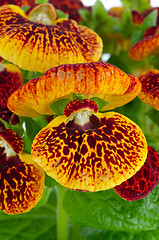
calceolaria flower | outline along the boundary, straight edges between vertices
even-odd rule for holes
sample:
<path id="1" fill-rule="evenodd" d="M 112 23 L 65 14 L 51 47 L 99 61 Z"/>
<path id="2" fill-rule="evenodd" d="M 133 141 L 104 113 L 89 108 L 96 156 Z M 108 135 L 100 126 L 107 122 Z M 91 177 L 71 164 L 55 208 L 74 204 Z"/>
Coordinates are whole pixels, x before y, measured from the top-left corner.
<path id="1" fill-rule="evenodd" d="M 141 88 L 141 92 L 138 96 L 142 101 L 150 105 L 156 109 L 157 110 L 159 110 L 159 70 L 155 69 L 153 69 L 146 72 L 145 72 L 139 76 L 139 80 L 140 80 L 142 86 Z"/>
<path id="2" fill-rule="evenodd" d="M 147 144 L 144 135 L 139 127 L 129 119 L 120 114 L 114 112 L 100 113 L 97 112 L 98 108 L 94 101 L 84 99 L 83 101 L 77 100 L 72 101 L 66 105 L 64 112 L 65 116 L 59 116 L 38 133 L 33 142 L 32 149 L 32 155 L 34 159 L 39 165 L 43 167 L 47 174 L 49 175 L 62 185 L 71 189 L 87 191 L 96 191 L 105 190 L 114 187 L 135 174 L 145 162 L 147 154 Z"/>
<path id="3" fill-rule="evenodd" d="M 136 124 L 126 117 L 118 113 L 113 112 L 101 113 L 98 112 L 98 107 L 94 100 L 99 97 L 108 102 L 101 110 L 110 110 L 118 106 L 122 106 L 137 96 L 141 90 L 141 85 L 139 80 L 133 76 L 126 74 L 117 67 L 101 62 L 91 62 L 93 63 L 74 64 L 62 65 L 49 70 L 39 78 L 33 79 L 14 92 L 8 101 L 8 106 L 10 110 L 19 115 L 24 116 L 30 116 L 51 115 L 55 113 L 51 105 L 57 101 L 65 98 L 70 99 L 64 110 L 64 115 L 56 117 L 44 128 L 37 134 L 33 142 L 32 149 L 33 160 L 43 167 L 47 174 L 64 186 L 72 189 L 86 191 L 96 191 L 105 190 L 116 186 L 134 175 L 143 165 L 146 160 L 147 154 L 147 144 L 144 136 L 141 130 Z M 79 94 L 83 94 L 84 100 L 73 100 L 73 93 Z"/>
<path id="4" fill-rule="evenodd" d="M 115 187 L 114 190 L 117 194 L 121 196 L 123 199 L 131 201 L 135 201 L 143 198 L 147 196 L 153 189 L 153 188 L 157 186 L 159 182 L 159 156 L 158 152 L 154 150 L 151 146 L 148 146 L 148 152 L 146 161 L 139 171 L 129 179 L 123 182 L 118 186 Z"/>
<path id="5" fill-rule="evenodd" d="M 3 108 L 7 108 L 7 101 L 10 95 L 16 90 L 20 87 L 22 86 L 23 82 L 23 78 L 21 70 L 16 66 L 12 64 L 6 63 L 4 64 L 0 63 L 0 109 Z"/>
<path id="6" fill-rule="evenodd" d="M 62 64 L 71 63 L 76 63 L 98 61 L 101 55 L 103 46 L 101 38 L 93 31 L 85 26 L 79 25 L 73 20 L 67 19 L 57 19 L 57 15 L 55 10 L 51 4 L 40 4 L 34 7 L 30 10 L 27 16 L 22 9 L 14 5 L 5 5 L 0 7 L 0 56 L 26 70 L 33 71 L 44 72 L 52 67 Z"/>
<path id="7" fill-rule="evenodd" d="M 43 169 L 36 163 L 33 160 L 31 155 L 23 152 L 23 145 L 24 147 L 23 141 L 18 134 L 14 132 L 10 129 L 6 129 L 0 132 L 0 209 L 6 213 L 11 214 L 17 214 L 27 212 L 31 210 L 39 201 L 43 193 L 44 188 L 45 176 Z"/>
<path id="8" fill-rule="evenodd" d="M 7 107 L 7 102 L 10 95 L 16 90 L 23 85 L 23 78 L 21 70 L 16 66 L 12 64 L 6 63 L 5 64 L 1 63 L 0 64 L 0 119 L 2 119 L 6 121 L 6 122 L 10 122 L 14 124 L 17 123 L 18 119 L 18 117 L 13 114 Z"/>

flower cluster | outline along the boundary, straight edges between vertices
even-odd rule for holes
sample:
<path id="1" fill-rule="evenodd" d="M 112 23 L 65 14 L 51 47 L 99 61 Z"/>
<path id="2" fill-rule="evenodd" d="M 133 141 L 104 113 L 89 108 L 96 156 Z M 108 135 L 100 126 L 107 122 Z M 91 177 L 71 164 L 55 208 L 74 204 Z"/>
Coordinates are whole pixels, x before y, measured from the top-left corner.
<path id="1" fill-rule="evenodd" d="M 159 106 L 158 93 L 158 70 L 150 70 L 137 77 L 126 73 L 115 66 L 100 60 L 103 47 L 102 39 L 97 33 L 71 19 L 59 19 L 52 1 L 48 4 L 33 5 L 31 1 L 23 1 L 16 5 L 1 5 L 0 10 L 0 56 L 13 64 L 1 64 L 0 79 L 0 112 L 6 110 L 10 113 L 23 117 L 37 118 L 41 116 L 54 116 L 52 120 L 35 135 L 32 145 L 31 155 L 23 151 L 24 144 L 22 138 L 15 132 L 3 126 L 0 132 L 0 207 L 5 213 L 14 214 L 26 212 L 33 208 L 40 199 L 44 191 L 45 173 L 65 187 L 73 190 L 94 192 L 113 188 L 116 193 L 126 200 L 138 200 L 148 195 L 159 182 L 159 155 L 155 149 L 148 145 L 144 134 L 139 126 L 127 117 L 113 110 L 125 105 L 137 97 L 158 110 Z M 157 34 L 147 37 L 130 49 L 130 56 L 136 60 L 140 60 L 151 52 L 157 47 Z M 25 70 L 41 72 L 41 76 L 34 78 L 23 85 L 23 76 L 21 70 L 16 65 Z M 63 100 L 67 101 L 60 116 L 56 116 L 55 104 Z M 25 13 L 19 6 L 28 4 L 33 6 Z M 139 14 L 132 12 L 134 23 L 138 25 Z M 1 113 L 1 119 L 12 125 L 12 121 Z M 108 13 L 113 16 L 113 9 Z M 79 1 L 80 8 L 84 8 Z"/>

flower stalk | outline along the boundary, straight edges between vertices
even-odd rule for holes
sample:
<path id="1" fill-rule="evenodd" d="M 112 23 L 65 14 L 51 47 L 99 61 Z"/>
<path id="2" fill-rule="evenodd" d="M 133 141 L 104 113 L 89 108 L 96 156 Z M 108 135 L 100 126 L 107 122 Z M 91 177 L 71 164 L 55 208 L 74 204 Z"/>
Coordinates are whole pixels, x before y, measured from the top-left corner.
<path id="1" fill-rule="evenodd" d="M 59 184 L 56 188 L 57 192 L 57 240 L 68 240 L 68 233 L 67 218 L 67 214 L 63 208 L 63 200 L 66 189 L 60 185 Z"/>

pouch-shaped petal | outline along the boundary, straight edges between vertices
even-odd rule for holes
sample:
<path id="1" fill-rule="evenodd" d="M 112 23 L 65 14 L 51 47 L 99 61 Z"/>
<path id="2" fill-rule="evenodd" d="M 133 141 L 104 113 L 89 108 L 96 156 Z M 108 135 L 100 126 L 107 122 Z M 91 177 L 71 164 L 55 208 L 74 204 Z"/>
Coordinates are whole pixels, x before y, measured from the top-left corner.
<path id="1" fill-rule="evenodd" d="M 159 70 L 155 69 L 153 69 L 139 76 L 139 80 L 140 80 L 142 86 L 141 88 L 141 92 L 138 96 L 142 101 L 150 105 L 156 109 L 157 110 L 159 110 Z"/>
<path id="2" fill-rule="evenodd" d="M 134 123 L 131 120 L 120 114 L 112 112 L 103 113 L 97 113 L 91 116 L 95 122 L 96 127 L 84 130 L 79 130 L 73 127 L 78 124 L 69 125 L 67 117 L 63 116 L 60 116 L 56 118 L 51 122 L 37 134 L 33 142 L 32 149 L 32 154 L 33 158 L 39 165 L 43 167 L 47 174 L 53 178 L 62 185 L 71 189 L 86 191 L 97 191 L 109 189 L 115 186 L 134 175 L 139 170 L 146 160 L 147 152 L 147 144 L 144 136 L 140 128 Z"/>
<path id="3" fill-rule="evenodd" d="M 23 80 L 23 76 L 21 70 L 16 66 L 15 65 L 6 63 L 7 64 L 0 64 L 1 69 L 0 72 L 0 108 L 7 108 L 7 102 L 10 95 L 16 90 L 20 87 L 22 86 Z"/>
<path id="4" fill-rule="evenodd" d="M 10 129 L 6 129 L 0 132 L 0 209 L 6 213 L 11 214 L 17 214 L 27 212 L 33 208 L 37 204 L 41 197 L 44 189 L 45 174 L 42 168 L 38 164 L 34 162 L 30 154 L 24 153 L 22 152 L 24 145 L 22 140 L 18 134 Z"/>
<path id="5" fill-rule="evenodd" d="M 142 40 L 138 42 L 130 49 L 129 53 L 129 57 L 134 60 L 139 61 L 151 55 L 155 55 L 159 53 L 159 34 L 157 34 L 150 36 L 146 37 Z"/>
<path id="6" fill-rule="evenodd" d="M 0 0 L 0 6 L 7 4 L 13 4 L 19 6 L 30 6 L 34 4 L 35 4 L 35 0 Z"/>
<path id="7" fill-rule="evenodd" d="M 39 116 L 40 114 L 49 115 L 55 114 L 49 106 L 54 102 L 62 98 L 68 98 L 72 100 L 72 93 L 80 94 L 84 94 L 86 96 L 85 98 L 89 99 L 93 97 L 98 97 L 103 99 L 110 103 L 101 110 L 109 110 L 123 105 L 127 103 L 136 97 L 140 93 L 141 89 L 141 85 L 139 79 L 131 75 L 125 73 L 118 68 L 112 65 L 102 62 L 93 62 L 91 63 L 76 64 L 72 64 L 63 65 L 53 68 L 49 70 L 39 78 L 34 79 L 30 81 L 24 85 L 11 96 L 8 101 L 8 108 L 12 111 L 18 115 L 23 116 Z"/>
<path id="8" fill-rule="evenodd" d="M 73 20 L 61 19 L 57 20 L 54 25 L 47 25 L 40 23 L 29 21 L 27 17 L 23 11 L 19 7 L 12 5 L 7 5 L 0 7 L 0 56 L 9 61 L 17 65 L 21 68 L 26 70 L 33 71 L 44 72 L 52 67 L 57 66 L 61 64 L 72 63 L 78 63 L 85 62 L 98 61 L 101 55 L 102 51 L 102 41 L 100 37 L 93 31 L 85 26 L 79 25 Z"/>
<path id="9" fill-rule="evenodd" d="M 32 159 L 31 154 L 21 153 L 19 156 L 19 163 L 13 166 L 6 166 L 0 167 L 0 209 L 6 213 L 11 214 L 18 214 L 27 212 L 31 210 L 38 202 L 43 194 L 45 178 L 45 174 L 42 168 L 36 163 Z"/>
<path id="10" fill-rule="evenodd" d="M 126 200 L 131 201 L 135 201 L 143 198 L 147 196 L 153 189 L 153 188 L 157 186 L 159 182 L 159 156 L 158 152 L 153 149 L 152 147 L 148 146 L 148 153 L 146 161 L 139 171 L 135 174 L 129 179 L 125 181 L 118 186 L 115 187 L 114 190 L 119 196 Z"/>

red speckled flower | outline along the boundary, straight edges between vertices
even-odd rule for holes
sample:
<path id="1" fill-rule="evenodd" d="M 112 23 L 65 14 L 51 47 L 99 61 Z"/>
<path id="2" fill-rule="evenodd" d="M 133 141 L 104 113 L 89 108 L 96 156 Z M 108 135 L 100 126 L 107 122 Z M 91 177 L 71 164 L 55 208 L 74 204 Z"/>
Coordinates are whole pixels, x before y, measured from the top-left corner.
<path id="1" fill-rule="evenodd" d="M 51 4 L 40 4 L 32 9 L 32 10 L 27 17 L 24 11 L 17 6 L 13 5 L 7 5 L 0 7 L 0 56 L 26 70 L 33 71 L 44 72 L 52 67 L 62 64 L 69 63 L 74 63 L 98 61 L 101 55 L 103 46 L 101 38 L 93 31 L 85 26 L 79 25 L 73 20 L 61 19 L 56 19 L 56 15 L 55 10 Z"/>
<path id="2" fill-rule="evenodd" d="M 139 171 L 132 177 L 114 188 L 114 191 L 120 196 L 124 199 L 130 201 L 135 201 L 143 198 L 147 196 L 153 189 L 153 188 L 157 186 L 159 182 L 159 154 L 152 147 L 148 146 L 148 153 L 146 161 Z"/>
<path id="3" fill-rule="evenodd" d="M 10 95 L 16 90 L 20 87 L 21 87 L 23 82 L 23 78 L 21 70 L 17 67 L 15 65 L 6 63 L 4 64 L 0 63 L 0 119 L 2 119 L 6 121 L 6 122 L 10 122 L 12 124 L 16 124 L 18 121 L 18 117 L 11 112 L 7 107 L 7 102 Z"/>
<path id="4" fill-rule="evenodd" d="M 11 214 L 17 214 L 27 212 L 33 208 L 37 204 L 41 197 L 44 189 L 44 183 L 45 175 L 43 170 L 38 164 L 34 162 L 30 154 L 22 153 L 23 147 L 23 142 L 19 135 L 10 129 L 4 129 L 0 134 L 0 209 L 6 213 Z"/>
<path id="5" fill-rule="evenodd" d="M 12 64 L 7 64 L 8 63 L 4 64 L 0 64 L 0 109 L 8 108 L 7 107 L 7 102 L 10 95 L 16 90 L 20 87 L 22 86 L 23 82 L 23 78 L 21 70 L 19 68 Z"/>
<path id="6" fill-rule="evenodd" d="M 159 70 L 155 69 L 153 69 L 139 76 L 139 80 L 140 80 L 142 86 L 141 91 L 141 92 L 138 96 L 142 101 L 150 105 L 156 109 L 157 110 L 159 110 Z"/>
<path id="7" fill-rule="evenodd" d="M 112 112 L 103 113 L 97 113 L 97 106 L 95 106 L 95 102 L 86 99 L 82 101 L 76 100 L 69 103 L 65 108 L 64 113 L 68 116 L 59 116 L 52 121 L 38 133 L 33 142 L 32 149 L 32 155 L 34 159 L 39 165 L 43 167 L 47 174 L 53 178 L 62 185 L 72 189 L 86 191 L 96 191 L 105 190 L 114 187 L 135 174 L 145 162 L 147 154 L 147 146 L 145 138 L 140 128 L 134 123 L 131 120 L 120 114 Z"/>

